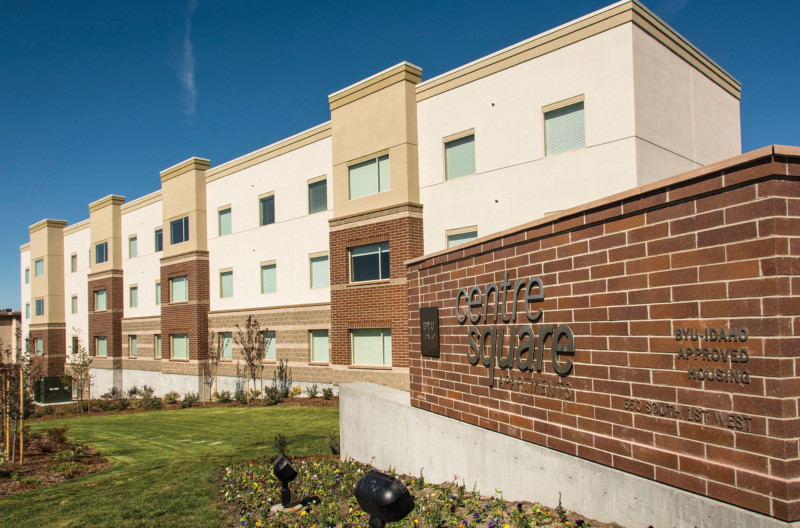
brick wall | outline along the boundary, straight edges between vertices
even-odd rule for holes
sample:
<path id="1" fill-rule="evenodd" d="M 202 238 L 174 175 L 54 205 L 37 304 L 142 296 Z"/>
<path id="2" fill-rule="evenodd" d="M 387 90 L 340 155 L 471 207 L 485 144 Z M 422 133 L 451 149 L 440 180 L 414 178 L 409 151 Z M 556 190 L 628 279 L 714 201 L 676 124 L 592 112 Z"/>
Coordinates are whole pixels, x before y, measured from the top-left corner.
<path id="1" fill-rule="evenodd" d="M 170 360 L 170 334 L 188 334 L 189 342 L 189 360 L 201 360 L 207 357 L 209 297 L 209 265 L 207 252 L 195 252 L 161 260 L 161 309 L 162 359 Z M 170 303 L 170 278 L 188 276 L 188 302 Z"/>
<path id="2" fill-rule="evenodd" d="M 88 283 L 88 301 L 89 307 L 88 321 L 89 329 L 87 346 L 91 357 L 96 355 L 95 337 L 106 336 L 107 353 L 108 357 L 122 357 L 122 321 L 124 301 L 123 296 L 123 280 L 122 271 L 99 274 L 95 278 L 90 277 Z M 95 291 L 106 290 L 106 311 L 95 311 Z"/>
<path id="3" fill-rule="evenodd" d="M 348 365 L 352 363 L 352 355 L 349 330 L 361 328 L 390 328 L 392 333 L 392 367 L 408 367 L 408 319 L 406 315 L 408 296 L 405 261 L 422 254 L 423 242 L 421 208 L 417 206 L 405 206 L 331 222 L 329 254 L 331 294 L 331 363 L 337 365 Z M 390 279 L 366 284 L 351 284 L 350 279 L 349 248 L 389 241 Z"/>
<path id="4" fill-rule="evenodd" d="M 66 358 L 66 332 L 64 326 L 44 326 L 46 327 L 31 328 L 29 333 L 32 339 L 41 338 L 42 342 L 43 357 L 39 360 L 35 361 L 37 368 L 41 368 L 43 376 L 59 376 L 64 375 L 64 371 Z M 32 354 L 34 351 L 34 344 L 30 344 Z"/>
<path id="5" fill-rule="evenodd" d="M 418 259 L 409 265 L 411 405 L 787 521 L 800 521 L 800 419 L 798 413 L 800 387 L 800 257 L 800 149 L 771 147 L 553 216 L 456 249 Z M 492 312 L 474 325 L 479 332 L 492 327 L 505 331 L 529 324 L 537 337 L 544 335 L 542 371 L 506 367 L 507 348 L 496 361 L 493 386 L 489 386 L 489 369 L 470 347 L 469 316 L 480 312 L 462 297 L 457 311 L 457 290 L 496 284 L 501 290 L 506 271 L 513 290 L 517 280 L 539 277 L 544 288 L 532 287 L 532 323 L 526 315 L 523 301 L 516 303 L 517 323 L 496 322 Z M 440 359 L 420 356 L 420 307 L 439 307 Z M 573 370 L 563 377 L 554 372 L 548 326 L 568 325 L 574 335 L 574 355 L 568 355 L 568 337 L 561 335 L 562 352 L 555 355 L 558 366 L 573 361 Z M 532 354 L 523 350 L 513 359 L 525 364 Z M 507 292 L 505 313 L 511 316 L 513 295 Z M 538 200 L 534 187 L 519 190 Z M 486 363 L 491 363 L 491 346 L 486 346 Z"/>

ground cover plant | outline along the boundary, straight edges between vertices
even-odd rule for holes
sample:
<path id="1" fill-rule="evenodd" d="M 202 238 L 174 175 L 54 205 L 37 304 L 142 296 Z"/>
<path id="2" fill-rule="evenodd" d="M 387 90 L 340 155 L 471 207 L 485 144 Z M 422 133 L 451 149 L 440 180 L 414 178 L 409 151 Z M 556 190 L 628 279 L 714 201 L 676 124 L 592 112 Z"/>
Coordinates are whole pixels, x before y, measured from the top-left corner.
<path id="1" fill-rule="evenodd" d="M 236 525 L 250 527 L 291 528 L 368 527 L 370 517 L 360 509 L 353 493 L 356 482 L 372 467 L 351 460 L 342 461 L 332 455 L 294 459 L 299 475 L 290 485 L 294 502 L 309 503 L 303 510 L 271 513 L 270 508 L 281 501 L 281 485 L 272 472 L 273 455 L 228 466 L 223 470 L 221 492 L 224 498 L 231 506 L 230 512 Z M 452 482 L 433 484 L 425 481 L 423 470 L 420 477 L 399 476 L 390 470 L 391 475 L 398 476 L 415 498 L 415 508 L 405 519 L 390 526 L 400 528 L 526 528 L 542 526 L 556 528 L 563 527 L 606 528 L 615 526 L 587 519 L 563 508 L 559 501 L 557 508 L 547 508 L 538 503 L 505 501 L 501 490 L 495 490 L 493 496 L 484 496 L 456 476 Z"/>
<path id="2" fill-rule="evenodd" d="M 230 526 L 225 504 L 218 498 L 219 469 L 270 451 L 275 434 L 281 433 L 287 437 L 292 453 L 306 455 L 327 452 L 330 434 L 338 432 L 338 409 L 297 407 L 246 407 L 188 408 L 179 410 L 86 416 L 64 420 L 44 420 L 31 423 L 31 430 L 69 426 L 67 434 L 70 441 L 89 445 L 104 455 L 112 466 L 107 470 L 17 494 L 0 499 L 0 525 L 19 528 L 48 526 L 69 527 L 103 526 L 126 527 L 207 527 Z"/>

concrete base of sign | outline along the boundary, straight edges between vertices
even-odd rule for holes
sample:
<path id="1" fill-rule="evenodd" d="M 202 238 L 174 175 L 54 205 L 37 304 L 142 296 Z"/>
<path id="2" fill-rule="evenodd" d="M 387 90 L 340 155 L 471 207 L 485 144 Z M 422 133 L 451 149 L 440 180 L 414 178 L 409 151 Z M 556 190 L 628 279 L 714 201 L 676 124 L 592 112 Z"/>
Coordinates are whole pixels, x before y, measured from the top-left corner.
<path id="1" fill-rule="evenodd" d="M 733 527 L 750 526 L 792 528 L 800 527 L 800 522 L 787 523 L 614 469 L 452 419 L 411 407 L 409 393 L 369 383 L 340 385 L 341 454 L 386 470 L 390 467 L 401 473 L 416 475 L 422 470 L 426 479 L 432 482 L 452 481 L 456 475 L 471 489 L 474 482 L 483 494 L 490 495 L 501 489 L 506 500 L 536 501 L 549 507 L 557 506 L 560 491 L 564 507 L 603 522 L 615 522 L 623 526 L 700 526 Z"/>

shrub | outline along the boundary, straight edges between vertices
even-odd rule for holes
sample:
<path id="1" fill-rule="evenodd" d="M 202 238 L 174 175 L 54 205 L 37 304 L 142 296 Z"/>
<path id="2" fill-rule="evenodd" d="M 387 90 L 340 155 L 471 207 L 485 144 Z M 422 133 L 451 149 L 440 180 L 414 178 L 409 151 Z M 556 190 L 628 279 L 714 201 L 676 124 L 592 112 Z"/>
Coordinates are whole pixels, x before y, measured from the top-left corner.
<path id="1" fill-rule="evenodd" d="M 310 398 L 314 398 L 317 397 L 319 390 L 317 384 L 312 384 L 311 386 L 306 388 L 305 391 L 306 395 Z"/>
<path id="2" fill-rule="evenodd" d="M 162 400 L 156 397 L 152 397 L 144 400 L 143 408 L 150 410 L 157 410 L 162 408 Z"/>
<path id="3" fill-rule="evenodd" d="M 120 398 L 122 399 L 112 400 L 109 406 L 110 410 L 114 410 L 123 411 L 128 409 L 131 405 L 131 401 L 125 398 Z"/>
<path id="4" fill-rule="evenodd" d="M 294 398 L 302 394 L 302 388 L 299 386 L 292 386 L 289 392 L 289 396 L 290 398 Z"/>
<path id="5" fill-rule="evenodd" d="M 132 398 L 137 396 L 140 395 L 140 391 L 138 387 L 136 386 L 132 386 L 128 391 L 128 398 Z"/>
<path id="6" fill-rule="evenodd" d="M 278 455 L 286 456 L 288 452 L 288 448 L 289 442 L 287 438 L 282 434 L 278 433 L 273 440 L 272 447 L 274 448 Z"/>
<path id="7" fill-rule="evenodd" d="M 32 442 L 32 446 L 37 449 L 42 453 L 48 453 L 57 451 L 58 445 L 49 437 L 41 437 L 37 438 Z"/>
<path id="8" fill-rule="evenodd" d="M 180 395 L 178 392 L 174 391 L 169 391 L 162 398 L 165 404 L 173 404 L 177 403 L 180 399 Z"/>
<path id="9" fill-rule="evenodd" d="M 258 399 L 261 395 L 261 391 L 260 391 L 256 389 L 250 389 L 249 394 L 250 401 L 252 401 Z"/>
<path id="10" fill-rule="evenodd" d="M 50 428 L 45 431 L 49 439 L 58 444 L 63 444 L 67 442 L 66 434 L 70 426 L 65 426 L 58 428 Z"/>
<path id="11" fill-rule="evenodd" d="M 191 407 L 199 402 L 199 394 L 192 392 L 187 392 L 180 404 L 181 408 L 187 408 Z"/>
<path id="12" fill-rule="evenodd" d="M 87 455 L 85 446 L 74 446 L 67 451 L 63 451 L 54 455 L 53 460 L 57 462 L 74 462 Z"/>
<path id="13" fill-rule="evenodd" d="M 112 387 L 111 390 L 101 395 L 100 398 L 106 400 L 117 400 L 122 398 L 122 392 L 116 387 Z"/>
<path id="14" fill-rule="evenodd" d="M 147 385 L 143 385 L 143 386 L 139 392 L 140 397 L 145 399 L 152 398 L 155 393 L 155 389 Z"/>
<path id="15" fill-rule="evenodd" d="M 71 462 L 67 461 L 53 466 L 53 471 L 57 473 L 61 473 L 66 479 L 70 479 L 74 477 L 77 473 L 79 469 L 79 465 L 75 462 Z"/>
<path id="16" fill-rule="evenodd" d="M 231 391 L 227 391 L 215 392 L 213 397 L 216 402 L 220 403 L 228 403 L 232 401 Z"/>
<path id="17" fill-rule="evenodd" d="M 108 400 L 102 399 L 94 402 L 94 406 L 97 410 L 102 411 L 107 411 L 111 408 L 110 407 Z"/>
<path id="18" fill-rule="evenodd" d="M 329 442 L 329 449 L 332 455 L 340 455 L 340 438 L 338 434 L 330 434 L 328 438 Z"/>
<path id="19" fill-rule="evenodd" d="M 321 390 L 323 399 L 328 400 L 330 400 L 333 396 L 333 388 L 331 387 L 326 387 Z"/>
<path id="20" fill-rule="evenodd" d="M 246 404 L 247 402 L 247 396 L 243 389 L 237 389 L 234 395 L 234 399 L 239 403 L 242 404 Z"/>
<path id="21" fill-rule="evenodd" d="M 144 403 L 144 400 L 140 398 L 130 398 L 128 401 L 131 409 L 138 409 L 143 407 Z"/>
<path id="22" fill-rule="evenodd" d="M 263 401 L 265 406 L 270 406 L 278 404 L 281 400 L 280 390 L 275 387 L 266 387 L 264 393 L 264 399 Z"/>

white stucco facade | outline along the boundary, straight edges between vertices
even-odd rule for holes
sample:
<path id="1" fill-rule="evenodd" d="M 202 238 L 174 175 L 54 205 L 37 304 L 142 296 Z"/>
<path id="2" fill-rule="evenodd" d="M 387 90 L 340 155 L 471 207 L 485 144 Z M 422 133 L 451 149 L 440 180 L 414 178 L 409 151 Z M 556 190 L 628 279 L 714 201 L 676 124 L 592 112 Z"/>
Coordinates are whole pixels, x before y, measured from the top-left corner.
<path id="1" fill-rule="evenodd" d="M 156 302 L 156 283 L 160 281 L 160 260 L 162 252 L 155 252 L 155 231 L 162 226 L 162 205 L 160 200 L 137 208 L 135 201 L 123 207 L 121 218 L 121 227 L 123 278 L 124 312 L 126 318 L 135 318 L 160 316 L 160 307 Z M 136 307 L 131 304 L 131 289 L 134 285 L 137 289 L 137 298 Z M 131 237 L 136 237 L 136 256 L 130 256 Z M 136 201 L 149 202 L 149 195 Z"/>
<path id="2" fill-rule="evenodd" d="M 81 346 L 86 347 L 88 342 L 88 287 L 90 232 L 88 221 L 85 226 L 64 236 L 64 274 L 66 338 L 67 354 L 73 354 L 73 336 L 77 336 Z M 72 296 L 77 297 L 77 313 L 73 313 L 72 306 Z M 71 265 L 74 254 L 77 267 L 73 273 Z"/>
<path id="3" fill-rule="evenodd" d="M 332 185 L 327 184 L 328 210 L 309 214 L 308 203 L 308 181 L 329 176 L 331 168 L 331 141 L 329 137 L 207 183 L 207 209 L 211 312 L 216 311 L 330 302 L 329 288 L 311 288 L 309 255 L 328 251 L 328 221 L 332 215 Z M 268 293 L 261 292 L 261 263 L 275 263 L 277 291 Z M 275 223 L 261 226 L 259 197 L 273 193 L 275 206 Z M 219 280 L 220 270 L 231 270 L 233 274 L 233 296 L 225 298 L 221 297 Z M 231 234 L 219 236 L 219 209 L 231 209 Z"/>

